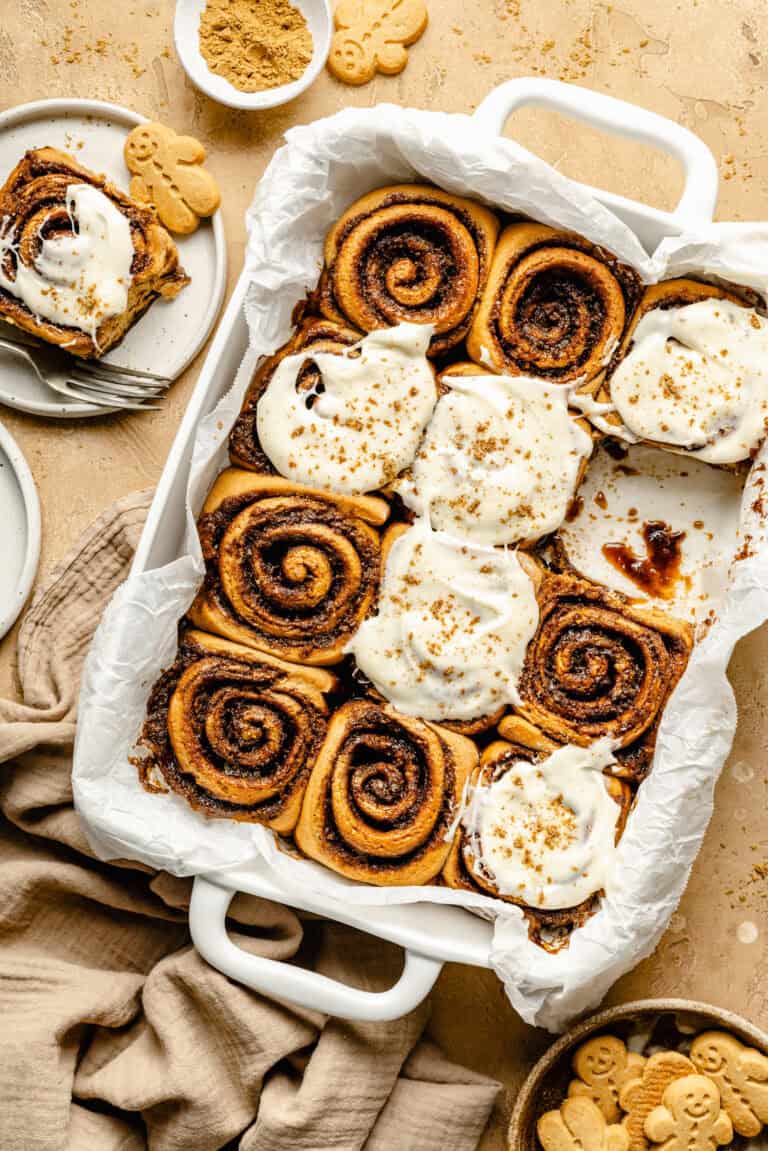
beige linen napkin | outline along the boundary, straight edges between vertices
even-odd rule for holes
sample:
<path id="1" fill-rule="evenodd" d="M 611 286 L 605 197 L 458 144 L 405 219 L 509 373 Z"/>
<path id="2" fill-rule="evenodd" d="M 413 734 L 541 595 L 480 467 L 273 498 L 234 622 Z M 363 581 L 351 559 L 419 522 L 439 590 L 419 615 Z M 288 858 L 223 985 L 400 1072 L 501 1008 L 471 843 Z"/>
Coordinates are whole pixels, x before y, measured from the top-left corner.
<path id="1" fill-rule="evenodd" d="M 134 865 L 109 866 L 93 859 L 71 803 L 70 771 L 80 670 L 91 636 L 108 599 L 126 575 L 151 497 L 145 492 L 125 499 L 101 516 L 38 593 L 18 635 L 18 672 L 23 703 L 0 699 L 0 1147 L 4 1151 L 262 1151 L 468 1151 L 476 1146 L 498 1093 L 498 1083 L 451 1064 L 424 1036 L 428 1006 L 392 1024 L 351 1024 L 265 1000 L 207 966 L 190 946 L 186 920 L 190 883 Z M 297 960 L 366 988 L 383 988 L 397 976 L 397 950 L 338 925 L 301 922 L 291 910 L 251 897 L 237 897 L 231 910 L 238 944 L 263 956 Z"/>

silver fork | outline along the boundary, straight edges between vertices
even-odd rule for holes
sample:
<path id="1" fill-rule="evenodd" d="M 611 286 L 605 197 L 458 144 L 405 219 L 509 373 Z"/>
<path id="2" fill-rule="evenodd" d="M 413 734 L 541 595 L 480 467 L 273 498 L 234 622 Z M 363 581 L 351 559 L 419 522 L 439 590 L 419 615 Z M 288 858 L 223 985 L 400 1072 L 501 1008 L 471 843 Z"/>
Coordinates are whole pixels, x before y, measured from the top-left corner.
<path id="1" fill-rule="evenodd" d="M 69 355 L 54 346 L 37 343 L 32 339 L 21 342 L 0 336 L 0 348 L 7 350 L 28 363 L 41 381 L 53 390 L 71 399 L 76 399 L 92 405 L 120 410 L 157 410 L 159 405 L 148 402 L 160 397 L 170 384 L 171 380 L 146 371 L 127 369 L 104 363 L 84 360 Z"/>

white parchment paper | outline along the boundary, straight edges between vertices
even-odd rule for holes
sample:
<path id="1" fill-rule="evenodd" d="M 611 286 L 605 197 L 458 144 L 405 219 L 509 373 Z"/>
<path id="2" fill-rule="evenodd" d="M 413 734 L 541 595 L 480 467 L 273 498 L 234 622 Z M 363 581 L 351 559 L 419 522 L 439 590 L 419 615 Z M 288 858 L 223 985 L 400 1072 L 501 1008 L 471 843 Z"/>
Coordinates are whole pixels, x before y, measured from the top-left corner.
<path id="1" fill-rule="evenodd" d="M 615 980 L 653 950 L 681 896 L 712 811 L 713 788 L 733 740 L 737 713 L 725 672 L 735 641 L 768 618 L 768 541 L 754 505 L 762 479 L 762 458 L 756 462 L 745 491 L 741 529 L 746 556 L 734 564 L 717 622 L 696 649 L 661 723 L 653 771 L 642 787 L 619 848 L 617 879 L 599 912 L 573 935 L 569 948 L 553 956 L 529 942 L 521 912 L 486 897 L 439 888 L 375 888 L 351 884 L 318 865 L 278 853 L 271 833 L 254 825 L 203 818 L 177 796 L 146 794 L 130 761 L 152 683 L 174 659 L 177 622 L 191 602 L 204 571 L 193 521 L 216 474 L 226 463 L 226 440 L 257 358 L 276 349 L 290 334 L 292 307 L 318 279 L 325 232 L 354 198 L 382 184 L 421 179 L 552 225 L 574 229 L 633 265 L 647 282 L 680 274 L 701 273 L 738 281 L 764 291 L 768 285 L 768 225 L 719 225 L 666 240 L 652 256 L 614 215 L 582 189 L 509 140 L 485 133 L 468 117 L 383 107 L 349 111 L 289 132 L 262 179 L 250 211 L 246 270 L 250 283 L 245 307 L 252 345 L 231 390 L 198 426 L 185 507 L 168 508 L 169 523 L 187 522 L 183 554 L 162 569 L 133 574 L 107 607 L 84 670 L 74 768 L 75 801 L 95 851 L 103 858 L 131 857 L 178 875 L 217 871 L 266 859 L 288 891 L 296 887 L 367 906 L 428 901 L 482 908 L 496 912 L 492 962 L 515 1008 L 529 1022 L 559 1030 L 577 1013 L 597 1003 Z"/>

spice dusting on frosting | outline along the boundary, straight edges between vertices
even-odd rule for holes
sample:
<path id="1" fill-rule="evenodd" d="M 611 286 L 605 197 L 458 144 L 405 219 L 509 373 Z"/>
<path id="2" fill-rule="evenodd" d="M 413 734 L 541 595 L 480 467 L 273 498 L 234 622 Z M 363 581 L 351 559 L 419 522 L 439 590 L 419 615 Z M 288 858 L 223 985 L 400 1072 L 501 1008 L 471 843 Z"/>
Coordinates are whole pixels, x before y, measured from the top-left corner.
<path id="1" fill-rule="evenodd" d="M 313 40 L 304 16 L 289 0 L 208 0 L 200 20 L 199 35 L 200 51 L 211 71 L 221 76 L 241 92 L 259 92 L 296 81 L 302 76 L 312 59 Z"/>
<path id="2" fill-rule="evenodd" d="M 587 747 L 563 746 L 538 763 L 519 759 L 487 786 L 476 786 L 463 820 L 474 867 L 485 873 L 500 893 L 539 909 L 557 909 L 575 906 L 608 885 L 614 867 L 616 832 L 621 808 L 608 792 L 603 769 L 614 762 L 608 739 Z"/>
<path id="3" fill-rule="evenodd" d="M 517 699 L 517 683 L 524 661 L 526 648 L 536 629 L 539 617 L 534 585 L 515 552 L 477 545 L 432 529 L 420 519 L 394 542 L 387 560 L 377 614 L 365 621 L 349 645 L 361 670 L 390 702 L 404 713 L 430 719 L 475 719 Z"/>
<path id="4" fill-rule="evenodd" d="M 71 232 L 41 235 L 39 250 L 33 262 L 26 263 L 21 257 L 14 230 L 6 217 L 0 224 L 0 287 L 23 302 L 35 316 L 53 323 L 87 332 L 95 342 L 98 329 L 104 320 L 123 313 L 127 307 L 134 250 L 129 221 L 101 190 L 89 184 L 72 184 L 66 190 L 66 209 L 72 225 Z"/>
<path id="5" fill-rule="evenodd" d="M 316 352 L 309 358 L 301 354 L 286 357 L 277 368 L 257 406 L 258 435 L 263 450 L 279 472 L 293 480 L 347 494 L 358 494 L 384 487 L 413 461 L 423 430 L 433 413 L 437 395 L 434 375 L 426 356 L 433 326 L 404 323 L 393 328 L 372 332 L 346 353 Z M 308 361 L 317 369 L 312 374 L 304 371 Z M 303 386 L 307 377 L 311 387 Z"/>
<path id="6" fill-rule="evenodd" d="M 667 309 L 657 308 L 643 315 L 635 330 L 632 348 L 610 380 L 611 399 L 625 427 L 618 433 L 630 440 L 641 439 L 656 442 L 714 464 L 730 464 L 751 457 L 765 437 L 768 426 L 768 321 L 753 310 L 722 299 L 708 299 L 689 305 Z"/>

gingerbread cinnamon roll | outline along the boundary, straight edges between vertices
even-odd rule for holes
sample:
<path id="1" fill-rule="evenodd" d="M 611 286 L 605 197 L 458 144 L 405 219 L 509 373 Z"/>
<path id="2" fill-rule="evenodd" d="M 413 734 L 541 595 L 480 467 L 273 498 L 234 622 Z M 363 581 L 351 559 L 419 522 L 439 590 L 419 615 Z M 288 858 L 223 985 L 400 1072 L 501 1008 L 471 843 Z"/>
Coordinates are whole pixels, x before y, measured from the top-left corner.
<path id="1" fill-rule="evenodd" d="M 716 465 L 733 466 L 755 455 L 766 434 L 768 423 L 768 382 L 764 367 L 768 353 L 768 320 L 735 291 L 680 278 L 648 287 L 624 339 L 621 356 L 597 398 L 611 406 L 590 415 L 595 422 L 604 422 L 604 430 L 630 442 L 641 441 Z"/>
<path id="2" fill-rule="evenodd" d="M 246 393 L 241 412 L 232 428 L 229 441 L 229 456 L 233 465 L 272 475 L 276 471 L 260 445 L 257 424 L 257 406 L 277 367 L 288 356 L 306 351 L 308 358 L 297 376 L 297 388 L 304 392 L 312 392 L 320 383 L 320 371 L 310 357 L 312 353 L 323 352 L 342 354 L 362 337 L 360 333 L 331 321 L 316 318 L 304 320 L 285 345 L 258 366 Z"/>
<path id="3" fill-rule="evenodd" d="M 426 884 L 440 872 L 450 848 L 450 832 L 458 810 L 466 779 L 478 760 L 473 742 L 428 722 L 399 714 L 394 708 L 367 700 L 354 700 L 343 705 L 333 716 L 307 788 L 294 839 L 305 854 L 350 879 L 378 885 Z"/>
<path id="4" fill-rule="evenodd" d="M 652 608 L 636 606 L 630 599 L 571 573 L 545 572 L 538 588 L 539 626 L 528 648 L 518 684 L 519 700 L 516 710 L 527 720 L 559 742 L 586 746 L 607 736 L 617 750 L 615 773 L 637 779 L 643 778 L 651 762 L 657 729 L 665 704 L 685 669 L 693 643 L 690 626 Z M 510 729 L 506 717 L 499 725 L 499 733 L 505 737 Z"/>
<path id="5" fill-rule="evenodd" d="M 615 848 L 623 830 L 632 800 L 628 784 L 602 772 L 614 758 L 605 743 L 588 748 L 564 747 L 549 740 L 518 716 L 508 724 L 514 742 L 496 741 L 485 748 L 471 778 L 468 802 L 441 877 L 449 887 L 487 894 L 523 908 L 531 939 L 553 951 L 566 944 L 573 929 L 582 925 L 598 907 L 600 894 L 615 870 Z"/>
<path id="6" fill-rule="evenodd" d="M 198 527 L 206 568 L 205 582 L 187 614 L 193 623 L 206 630 L 284 658 L 316 665 L 339 663 L 346 644 L 371 607 L 379 586 L 381 539 L 377 529 L 388 519 L 389 507 L 383 500 L 372 497 L 344 497 L 278 478 L 229 468 L 219 476 L 204 506 Z"/>
<path id="7" fill-rule="evenodd" d="M 518 376 L 530 376 L 595 390 L 620 344 L 640 292 L 639 276 L 606 250 L 573 233 L 534 223 L 516 223 L 505 229 L 498 241 L 487 283 L 466 343 L 471 358 L 479 363 L 491 363 L 496 370 Z"/>
<path id="8" fill-rule="evenodd" d="M 326 729 L 328 707 L 324 695 L 335 687 L 335 676 L 323 670 L 296 666 L 194 629 L 183 634 L 175 662 L 158 680 L 150 696 L 140 746 L 148 754 L 137 762 L 143 783 L 151 790 L 163 789 L 163 784 L 185 797 L 191 806 L 209 816 L 262 823 L 285 835 L 292 831 L 297 820 L 306 783 Z"/>
<path id="9" fill-rule="evenodd" d="M 53 147 L 28 151 L 0 189 L 0 317 L 46 341 L 66 348 L 66 352 L 83 357 L 100 356 L 120 341 L 130 327 L 158 297 L 173 298 L 190 281 L 179 264 L 177 248 L 167 231 L 159 224 L 154 210 L 131 199 L 106 179 L 81 166 L 71 156 Z"/>
<path id="10" fill-rule="evenodd" d="M 325 266 L 317 293 L 317 304 L 325 317 L 366 331 L 407 322 L 435 325 L 430 354 L 437 355 L 460 343 L 468 331 L 486 280 L 499 225 L 495 214 L 477 203 L 427 185 L 407 184 L 378 189 L 352 204 L 328 234 L 325 247 Z"/>

